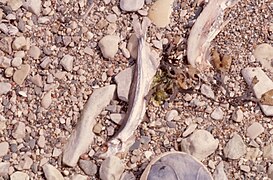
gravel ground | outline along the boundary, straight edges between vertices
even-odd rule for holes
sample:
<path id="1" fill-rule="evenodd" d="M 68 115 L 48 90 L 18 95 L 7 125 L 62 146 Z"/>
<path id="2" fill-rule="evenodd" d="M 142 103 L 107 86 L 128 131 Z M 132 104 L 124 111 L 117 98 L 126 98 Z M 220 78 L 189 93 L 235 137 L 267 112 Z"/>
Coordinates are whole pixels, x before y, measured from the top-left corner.
<path id="1" fill-rule="evenodd" d="M 146 0 L 144 5 L 135 4 L 136 10 L 125 11 L 117 0 L 94 1 L 90 12 L 85 16 L 89 3 L 83 0 L 78 1 L 68 0 L 61 1 L 51 0 L 30 0 L 23 4 L 21 0 L 0 0 L 0 168 L 0 179 L 15 179 L 19 177 L 27 179 L 50 179 L 48 173 L 66 179 L 100 179 L 99 169 L 103 161 L 93 156 L 102 144 L 120 128 L 119 121 L 127 109 L 127 103 L 116 97 L 101 113 L 92 131 L 96 134 L 95 140 L 87 153 L 82 155 L 76 167 L 67 167 L 62 162 L 62 150 L 80 118 L 80 113 L 93 90 L 111 84 L 115 84 L 115 76 L 134 63 L 133 53 L 129 46 L 133 30 L 131 22 L 133 18 L 141 19 L 148 14 L 154 1 Z M 219 162 L 223 162 L 225 172 L 228 179 L 266 179 L 273 178 L 273 146 L 271 137 L 273 132 L 272 118 L 264 115 L 257 102 L 239 97 L 250 91 L 240 71 L 246 67 L 260 67 L 253 54 L 254 49 L 261 43 L 273 44 L 273 25 L 272 18 L 273 3 L 269 0 L 242 0 L 227 12 L 225 18 L 230 18 L 229 24 L 220 32 L 210 46 L 222 55 L 231 55 L 232 62 L 229 72 L 225 74 L 224 83 L 216 79 L 221 74 L 212 67 L 206 74 L 206 80 L 193 91 L 178 93 L 175 99 L 165 98 L 161 105 L 152 100 L 148 105 L 146 116 L 135 133 L 136 141 L 127 154 L 120 157 L 124 166 L 123 179 L 138 179 L 151 159 L 158 155 L 172 150 L 185 151 L 197 157 L 200 148 L 205 150 L 216 144 L 217 146 L 199 158 L 213 175 Z M 166 47 L 170 44 L 174 45 L 167 58 L 176 68 L 186 72 L 187 59 L 186 54 L 187 39 L 201 6 L 196 6 L 196 1 L 175 0 L 169 24 L 165 27 L 150 26 L 147 36 L 147 41 L 162 57 L 166 55 Z M 100 40 L 107 35 L 111 36 L 105 47 Z M 196 150 L 186 149 L 186 142 L 194 143 Z M 266 70 L 267 75 L 273 79 L 272 71 Z M 208 139 L 204 139 L 202 133 L 210 133 Z M 198 80 L 193 79 L 190 84 L 198 85 Z M 251 92 L 246 98 L 255 97 Z M 197 130 L 204 130 L 198 137 Z M 221 175 L 219 179 L 225 179 Z"/>

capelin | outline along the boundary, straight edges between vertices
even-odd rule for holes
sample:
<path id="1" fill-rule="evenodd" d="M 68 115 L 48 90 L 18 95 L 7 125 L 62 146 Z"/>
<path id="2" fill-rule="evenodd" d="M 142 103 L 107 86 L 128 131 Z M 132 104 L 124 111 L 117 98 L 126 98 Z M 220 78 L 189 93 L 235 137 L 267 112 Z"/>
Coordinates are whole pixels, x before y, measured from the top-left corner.
<path id="1" fill-rule="evenodd" d="M 104 145 L 93 155 L 98 158 L 105 159 L 110 156 L 115 155 L 122 150 L 122 142 L 120 140 L 114 139 L 108 142 L 106 142 L 108 143 Z"/>

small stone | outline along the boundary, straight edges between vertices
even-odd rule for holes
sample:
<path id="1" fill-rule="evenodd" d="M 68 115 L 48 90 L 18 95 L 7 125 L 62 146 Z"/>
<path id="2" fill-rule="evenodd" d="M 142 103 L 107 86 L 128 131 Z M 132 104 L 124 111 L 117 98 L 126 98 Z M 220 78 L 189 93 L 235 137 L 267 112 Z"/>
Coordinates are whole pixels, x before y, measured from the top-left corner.
<path id="1" fill-rule="evenodd" d="M 247 135 L 252 139 L 254 139 L 264 132 L 264 128 L 260 123 L 256 122 L 255 122 L 247 128 Z"/>
<path id="2" fill-rule="evenodd" d="M 21 67 L 21 69 L 16 70 L 14 74 L 13 73 L 13 78 L 14 82 L 18 84 L 19 85 L 23 84 L 24 81 L 29 74 L 30 72 L 30 65 L 26 64 L 23 64 Z"/>
<path id="3" fill-rule="evenodd" d="M 50 106 L 52 102 L 51 91 L 50 91 L 46 93 L 45 94 L 43 98 L 42 97 L 41 103 L 42 107 L 44 107 L 46 109 L 50 107 L 48 106 Z"/>
<path id="4" fill-rule="evenodd" d="M 8 175 L 9 171 L 10 163 L 8 162 L 0 162 L 0 176 L 4 176 Z"/>
<path id="5" fill-rule="evenodd" d="M 51 62 L 51 59 L 49 57 L 45 57 L 42 59 L 42 63 L 40 64 L 41 68 L 46 69 Z"/>
<path id="6" fill-rule="evenodd" d="M 115 81 L 117 84 L 117 94 L 119 99 L 124 101 L 127 102 L 128 102 L 128 99 L 130 88 L 133 75 L 133 72 L 134 66 L 127 68 L 115 76 Z"/>
<path id="7" fill-rule="evenodd" d="M 170 22 L 170 16 L 172 12 L 172 7 L 174 0 L 157 0 L 150 8 L 148 14 L 149 19 L 157 26 L 160 27 L 166 27 Z"/>
<path id="8" fill-rule="evenodd" d="M 93 50 L 89 47 L 85 47 L 84 52 L 85 53 L 89 55 L 93 55 L 94 54 Z"/>
<path id="9" fill-rule="evenodd" d="M 21 159 L 20 164 L 20 165 L 22 169 L 26 169 L 26 170 L 30 169 L 33 163 L 33 161 L 29 156 L 25 156 Z"/>
<path id="10" fill-rule="evenodd" d="M 193 132 L 194 132 L 197 127 L 197 124 L 195 123 L 191 124 L 190 124 L 187 129 L 183 132 L 183 137 L 187 137 L 189 135 Z"/>
<path id="11" fill-rule="evenodd" d="M 19 36 L 21 37 L 16 37 L 12 44 L 12 48 L 15 50 L 19 50 L 26 47 L 27 43 L 27 41 L 25 37 L 23 36 Z"/>
<path id="12" fill-rule="evenodd" d="M 9 149 L 9 145 L 8 142 L 0 142 L 0 157 L 1 157 L 7 154 Z"/>
<path id="13" fill-rule="evenodd" d="M 62 59 L 60 63 L 67 72 L 68 70 L 68 72 L 73 70 L 73 63 L 74 57 L 70 55 L 65 55 Z"/>
<path id="14" fill-rule="evenodd" d="M 71 180 L 88 180 L 88 176 L 85 176 L 80 174 L 76 174 L 72 176 Z"/>
<path id="15" fill-rule="evenodd" d="M 35 46 L 31 46 L 28 52 L 29 56 L 33 58 L 34 59 L 39 59 L 39 58 L 41 54 L 41 49 L 40 51 L 39 47 Z"/>
<path id="16" fill-rule="evenodd" d="M 137 34 L 132 34 L 129 39 L 127 45 L 127 49 L 129 50 L 130 54 L 130 56 L 134 59 L 138 58 L 137 57 L 138 51 L 137 53 L 138 45 L 138 39 L 136 35 Z"/>
<path id="17" fill-rule="evenodd" d="M 220 107 L 218 107 L 215 109 L 214 110 L 211 114 L 211 118 L 213 118 L 215 120 L 222 120 L 224 115 L 224 113 Z"/>
<path id="18" fill-rule="evenodd" d="M 39 74 L 37 74 L 31 78 L 30 79 L 31 82 L 39 87 L 43 87 L 43 83 L 42 78 Z"/>
<path id="19" fill-rule="evenodd" d="M 273 179 L 273 164 L 271 164 L 268 169 L 267 173 L 269 178 L 272 179 Z"/>
<path id="20" fill-rule="evenodd" d="M 271 143 L 269 144 L 265 146 L 264 145 L 263 152 L 263 157 L 270 160 L 273 160 L 273 144 Z"/>
<path id="21" fill-rule="evenodd" d="M 246 160 L 249 160 L 256 161 L 256 158 L 262 154 L 262 150 L 261 152 L 259 148 L 247 148 L 247 153 L 245 157 Z"/>
<path id="22" fill-rule="evenodd" d="M 112 113 L 111 115 L 110 113 L 110 119 L 115 123 L 119 125 L 121 125 L 123 121 L 122 122 L 123 118 L 124 120 L 125 114 Z"/>
<path id="23" fill-rule="evenodd" d="M 23 51 L 17 51 L 16 53 L 15 51 L 14 57 L 23 58 L 21 59 L 25 58 L 25 52 Z"/>
<path id="24" fill-rule="evenodd" d="M 104 127 L 101 123 L 98 123 L 94 126 L 93 131 L 95 134 L 100 134 L 102 130 Z"/>
<path id="25" fill-rule="evenodd" d="M 238 159 L 243 156 L 246 152 L 246 146 L 243 140 L 240 135 L 236 134 L 233 135 L 233 136 L 226 145 L 226 147 L 224 149 L 224 154 L 226 158 L 234 159 Z"/>
<path id="26" fill-rule="evenodd" d="M 16 171 L 18 172 L 14 172 L 12 175 L 11 173 L 10 180 L 29 180 L 29 175 L 23 172 L 22 172 Z"/>
<path id="27" fill-rule="evenodd" d="M 14 73 L 14 69 L 11 67 L 9 67 L 5 69 L 5 76 L 8 78 L 12 77 Z M 0 92 L 0 94 L 1 94 L 1 93 Z"/>
<path id="28" fill-rule="evenodd" d="M 136 11 L 142 8 L 144 4 L 144 0 L 120 0 L 120 8 L 125 11 L 130 11 L 128 12 Z"/>
<path id="29" fill-rule="evenodd" d="M 115 55 L 118 51 L 118 44 L 120 40 L 121 39 L 117 36 L 113 35 L 107 35 L 105 36 L 100 40 L 98 44 L 102 53 L 103 57 L 109 59 L 115 58 L 114 57 Z"/>
<path id="30" fill-rule="evenodd" d="M 270 44 L 264 43 L 262 44 L 257 45 L 253 53 L 254 56 L 257 61 L 261 63 L 262 67 L 272 72 L 273 72 L 272 59 L 273 61 L 273 48 Z"/>
<path id="31" fill-rule="evenodd" d="M 106 16 L 106 20 L 111 23 L 113 23 L 117 21 L 117 16 L 114 14 L 110 14 Z"/>
<path id="32" fill-rule="evenodd" d="M 245 172 L 250 172 L 250 170 L 251 170 L 249 166 L 245 165 L 240 165 L 240 170 L 241 170 Z"/>
<path id="33" fill-rule="evenodd" d="M 20 57 L 17 57 L 13 58 L 13 59 L 11 63 L 12 66 L 15 67 L 19 67 L 22 63 L 22 58 Z"/>
<path id="34" fill-rule="evenodd" d="M 10 90 L 11 92 L 11 87 L 12 87 L 10 83 L 0 82 L 0 95 L 7 94 Z"/>
<path id="35" fill-rule="evenodd" d="M 47 180 L 64 180 L 63 176 L 62 175 L 58 169 L 51 165 L 47 163 L 48 164 L 46 164 L 42 166 L 43 170 L 44 173 Z"/>
<path id="36" fill-rule="evenodd" d="M 244 115 L 243 116 L 243 111 L 241 109 L 237 109 L 237 110 L 233 112 L 232 116 L 232 120 L 239 123 L 242 122 Z"/>
<path id="37" fill-rule="evenodd" d="M 22 0 L 8 0 L 7 3 L 8 1 L 7 5 L 14 11 L 18 10 L 23 4 Z"/>
<path id="38" fill-rule="evenodd" d="M 0 69 L 1 67 L 4 68 L 10 67 L 11 63 L 11 59 L 8 58 L 3 56 L 1 57 L 0 55 Z"/>
<path id="39" fill-rule="evenodd" d="M 146 151 L 145 150 L 144 155 L 146 159 L 150 159 L 150 158 L 153 154 L 153 152 L 151 151 Z"/>
<path id="40" fill-rule="evenodd" d="M 122 162 L 118 157 L 114 156 L 110 156 L 102 162 L 99 172 L 100 178 L 102 180 L 119 179 L 120 179 L 121 176 L 125 168 Z"/>
<path id="41" fill-rule="evenodd" d="M 136 179 L 135 175 L 131 172 L 127 172 L 127 171 L 123 173 L 120 179 L 121 180 L 136 180 Z"/>
<path id="42" fill-rule="evenodd" d="M 80 160 L 79 163 L 80 168 L 81 168 L 86 175 L 93 176 L 97 173 L 97 165 L 91 161 L 87 160 Z"/>
<path id="43" fill-rule="evenodd" d="M 61 149 L 54 147 L 52 155 L 52 157 L 59 157 L 57 156 L 61 155 L 62 151 Z"/>
<path id="44" fill-rule="evenodd" d="M 44 148 L 46 143 L 46 140 L 44 136 L 39 136 L 37 143 L 40 148 Z"/>
<path id="45" fill-rule="evenodd" d="M 204 84 L 202 84 L 201 89 L 201 93 L 205 96 L 209 98 L 214 99 L 215 97 L 214 93 L 211 87 L 211 86 Z"/>
<path id="46" fill-rule="evenodd" d="M 33 13 L 38 16 L 40 15 L 42 5 L 42 1 L 40 0 L 27 0 L 27 7 L 28 7 L 27 9 Z"/>
<path id="47" fill-rule="evenodd" d="M 216 167 L 216 168 L 213 175 L 214 180 L 228 180 L 227 176 L 224 169 L 224 164 L 222 160 Z"/>
<path id="48" fill-rule="evenodd" d="M 182 151 L 183 151 L 194 156 L 195 157 L 199 160 L 203 160 L 204 159 L 213 153 L 214 153 L 218 146 L 219 142 L 219 140 L 215 139 L 214 138 L 212 134 L 205 130 L 197 130 L 193 132 L 193 134 L 189 136 L 189 137 L 182 140 L 181 145 Z"/>
<path id="49" fill-rule="evenodd" d="M 177 110 L 173 110 L 175 109 L 172 110 L 167 112 L 165 118 L 166 121 L 170 121 L 174 120 L 175 117 L 179 115 Z"/>
<path id="50" fill-rule="evenodd" d="M 16 139 L 21 139 L 25 137 L 26 130 L 25 130 L 26 128 L 24 123 L 22 122 L 18 122 L 16 127 L 14 129 L 14 133 L 13 131 L 12 136 Z"/>

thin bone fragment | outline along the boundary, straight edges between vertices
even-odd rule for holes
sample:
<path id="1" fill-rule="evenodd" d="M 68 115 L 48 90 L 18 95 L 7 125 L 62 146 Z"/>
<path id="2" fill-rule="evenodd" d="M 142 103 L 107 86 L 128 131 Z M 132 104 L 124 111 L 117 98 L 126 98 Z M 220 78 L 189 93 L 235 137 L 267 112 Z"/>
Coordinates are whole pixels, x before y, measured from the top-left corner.
<path id="1" fill-rule="evenodd" d="M 209 47 L 211 42 L 223 28 L 229 21 L 228 20 L 224 21 L 223 18 L 225 9 L 231 7 L 236 4 L 238 0 L 210 0 L 201 13 L 197 19 L 191 30 L 188 40 L 187 55 L 188 61 L 193 67 L 197 67 L 202 66 L 200 69 L 208 64 L 209 58 Z"/>

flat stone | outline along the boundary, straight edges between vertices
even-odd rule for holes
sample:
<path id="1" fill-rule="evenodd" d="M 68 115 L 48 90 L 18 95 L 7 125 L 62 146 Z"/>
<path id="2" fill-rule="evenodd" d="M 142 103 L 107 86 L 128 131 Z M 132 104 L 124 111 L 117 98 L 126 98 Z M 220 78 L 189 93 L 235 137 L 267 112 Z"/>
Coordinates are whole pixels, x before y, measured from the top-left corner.
<path id="1" fill-rule="evenodd" d="M 0 142 L 0 157 L 1 157 L 7 154 L 9 149 L 9 145 L 8 142 Z"/>
<path id="2" fill-rule="evenodd" d="M 26 38 L 23 36 L 19 36 L 21 37 L 16 37 L 14 41 L 12 42 L 12 46 L 13 50 L 19 50 L 26 47 L 27 43 Z"/>
<path id="3" fill-rule="evenodd" d="M 113 113 L 109 115 L 111 116 L 110 117 L 111 121 L 112 121 L 117 124 L 120 125 L 121 125 L 125 116 L 125 114 Z"/>
<path id="4" fill-rule="evenodd" d="M 96 164 L 91 161 L 87 160 L 79 160 L 79 165 L 80 167 L 86 175 L 93 176 L 97 173 L 97 169 L 98 169 Z"/>
<path id="5" fill-rule="evenodd" d="M 108 22 L 113 23 L 117 21 L 117 16 L 114 14 L 110 14 L 105 17 Z"/>
<path id="6" fill-rule="evenodd" d="M 42 135 L 40 136 L 39 137 L 37 143 L 40 148 L 44 148 L 46 144 L 46 140 L 44 136 Z"/>
<path id="7" fill-rule="evenodd" d="M 9 171 L 10 163 L 8 162 L 0 162 L 0 176 L 4 176 L 8 175 Z"/>
<path id="8" fill-rule="evenodd" d="M 216 167 L 216 168 L 213 175 L 214 180 L 228 180 L 227 176 L 224 169 L 224 164 L 222 160 Z"/>
<path id="9" fill-rule="evenodd" d="M 18 85 L 22 85 L 28 75 L 29 75 L 30 71 L 30 65 L 26 64 L 23 64 L 21 67 L 21 69 L 16 70 L 14 74 L 13 73 L 13 78 L 14 82 L 18 84 Z"/>
<path id="10" fill-rule="evenodd" d="M 42 99 L 41 102 L 42 107 L 46 108 L 45 109 L 49 108 L 52 102 L 51 91 L 50 91 L 46 93 L 45 94 Z"/>
<path id="11" fill-rule="evenodd" d="M 268 168 L 267 173 L 269 178 L 272 179 L 273 179 L 273 164 L 271 164 Z"/>
<path id="12" fill-rule="evenodd" d="M 115 55 L 118 51 L 118 44 L 120 40 L 120 38 L 118 36 L 114 35 L 107 35 L 105 36 L 100 40 L 98 44 L 102 53 L 103 57 L 109 59 L 115 58 L 114 57 Z"/>
<path id="13" fill-rule="evenodd" d="M 52 157 L 57 157 L 61 155 L 62 151 L 61 149 L 54 147 L 52 155 Z"/>
<path id="14" fill-rule="evenodd" d="M 101 123 L 97 123 L 93 128 L 93 132 L 96 134 L 100 134 L 104 127 Z"/>
<path id="15" fill-rule="evenodd" d="M 241 170 L 245 172 L 250 172 L 250 170 L 251 170 L 249 166 L 245 165 L 240 165 L 240 170 Z"/>
<path id="16" fill-rule="evenodd" d="M 255 49 L 254 50 L 253 54 L 256 60 L 261 63 L 262 67 L 272 72 L 273 72 L 273 48 L 270 44 L 264 43 L 257 45 Z"/>
<path id="17" fill-rule="evenodd" d="M 213 118 L 215 120 L 222 120 L 224 115 L 224 113 L 220 107 L 216 107 L 218 108 L 215 108 L 211 114 L 211 118 Z"/>
<path id="18" fill-rule="evenodd" d="M 29 175 L 23 172 L 17 171 L 18 172 L 14 172 L 12 175 L 11 173 L 10 180 L 29 180 Z"/>
<path id="19" fill-rule="evenodd" d="M 239 123 L 243 121 L 244 115 L 242 110 L 240 109 L 238 109 L 233 112 L 231 120 L 232 119 L 234 121 Z"/>
<path id="20" fill-rule="evenodd" d="M 63 67 L 65 70 L 69 72 L 73 70 L 73 63 L 74 57 L 70 55 L 65 55 L 60 62 L 60 63 Z"/>
<path id="21" fill-rule="evenodd" d="M 183 151 L 194 156 L 195 157 L 199 160 L 203 160 L 204 159 L 213 153 L 214 153 L 218 146 L 219 142 L 219 140 L 215 139 L 212 134 L 205 130 L 195 130 L 192 135 L 189 136 L 189 137 L 182 140 L 181 145 L 182 151 Z"/>
<path id="22" fill-rule="evenodd" d="M 14 73 L 14 69 L 11 67 L 7 67 L 9 68 L 6 68 L 4 72 L 6 77 L 10 78 L 11 77 L 12 77 Z"/>
<path id="23" fill-rule="evenodd" d="M 20 164 L 21 168 L 26 170 L 30 169 L 33 163 L 33 161 L 29 156 L 25 155 L 20 161 Z"/>
<path id="24" fill-rule="evenodd" d="M 149 19 L 158 27 L 166 27 L 170 22 L 170 18 L 172 11 L 172 7 L 174 0 L 157 0 L 150 8 L 148 14 Z"/>
<path id="25" fill-rule="evenodd" d="M 62 175 L 59 170 L 50 164 L 46 163 L 48 164 L 43 165 L 42 168 L 44 173 L 47 180 L 64 180 L 63 176 Z"/>
<path id="26" fill-rule="evenodd" d="M 205 96 L 209 98 L 214 99 L 215 97 L 214 93 L 211 87 L 211 86 L 204 84 L 202 84 L 201 89 L 201 93 Z"/>
<path id="27" fill-rule="evenodd" d="M 82 154 L 88 151 L 89 147 L 89 145 L 93 142 L 94 134 L 90 129 L 92 129 L 96 123 L 96 118 L 100 113 L 110 102 L 114 96 L 115 91 L 117 86 L 113 85 L 109 85 L 102 88 L 96 89 L 95 89 L 85 105 L 84 109 L 82 112 L 81 116 L 75 129 L 72 133 L 67 143 L 64 148 L 63 157 L 63 163 L 71 167 L 72 167 L 76 166 L 79 158 Z"/>
<path id="28" fill-rule="evenodd" d="M 189 135 L 193 132 L 194 132 L 198 125 L 196 123 L 192 123 L 192 125 L 191 123 L 183 133 L 182 135 L 183 137 L 187 137 Z"/>
<path id="29" fill-rule="evenodd" d="M 273 143 L 271 143 L 269 144 L 265 146 L 264 145 L 263 152 L 263 157 L 270 160 L 273 160 Z"/>
<path id="30" fill-rule="evenodd" d="M 262 97 L 268 92 L 272 90 L 273 90 L 273 83 L 272 81 L 265 73 L 261 68 L 249 68 L 249 67 L 242 70 L 242 74 L 244 78 L 248 85 L 252 88 L 257 99 L 261 100 Z M 267 98 L 267 103 L 271 103 L 269 104 L 265 104 L 262 102 L 259 103 L 260 106 L 263 112 L 266 116 L 273 116 L 273 105 L 269 105 L 273 102 L 272 96 L 271 98 Z"/>
<path id="31" fill-rule="evenodd" d="M 3 56 L 1 57 L 0 58 L 0 68 L 5 68 L 10 67 L 11 63 L 11 59 Z"/>
<path id="32" fill-rule="evenodd" d="M 42 78 L 39 74 L 38 74 L 34 75 L 34 76 L 30 78 L 30 81 L 34 84 L 39 87 L 43 87 L 43 83 Z"/>
<path id="33" fill-rule="evenodd" d="M 175 120 L 173 119 L 179 115 L 177 110 L 174 109 L 169 111 L 166 113 L 165 119 L 166 121 L 170 121 Z"/>
<path id="34" fill-rule="evenodd" d="M 117 94 L 119 99 L 124 101 L 127 102 L 128 102 L 128 98 L 131 84 L 133 76 L 133 74 L 134 66 L 127 68 L 115 76 L 115 81 L 117 84 Z"/>
<path id="35" fill-rule="evenodd" d="M 233 136 L 226 145 L 224 149 L 224 154 L 226 158 L 234 159 L 238 159 L 243 156 L 246 152 L 246 146 L 243 140 L 240 135 L 236 134 L 233 135 Z"/>
<path id="36" fill-rule="evenodd" d="M 39 47 L 35 46 L 31 46 L 29 50 L 28 51 L 28 55 L 34 59 L 39 59 L 40 55 L 41 55 L 41 51 Z"/>
<path id="37" fill-rule="evenodd" d="M 25 137 L 26 129 L 25 124 L 22 122 L 18 122 L 15 128 L 14 129 L 13 134 L 12 132 L 12 136 L 16 139 L 21 139 Z"/>
<path id="38" fill-rule="evenodd" d="M 14 11 L 18 10 L 23 4 L 23 1 L 21 0 L 8 0 L 7 3 L 8 6 Z"/>
<path id="39" fill-rule="evenodd" d="M 10 90 L 11 92 L 11 87 L 12 87 L 10 83 L 0 82 L 0 95 L 7 94 Z"/>
<path id="40" fill-rule="evenodd" d="M 99 173 L 100 177 L 101 180 L 119 179 L 121 179 L 120 178 L 122 174 L 125 169 L 125 168 L 122 162 L 118 157 L 114 156 L 111 156 L 109 157 L 103 161 L 100 167 Z"/>
<path id="41" fill-rule="evenodd" d="M 20 57 L 14 57 L 11 63 L 12 66 L 15 67 L 20 67 L 18 66 L 22 65 L 22 58 Z"/>
<path id="42" fill-rule="evenodd" d="M 85 176 L 80 174 L 76 174 L 72 176 L 71 179 L 72 180 L 88 180 L 88 176 Z"/>
<path id="43" fill-rule="evenodd" d="M 40 0 L 27 0 L 26 6 L 28 10 L 35 14 L 35 15 L 39 16 L 41 11 L 42 3 L 42 1 Z"/>
<path id="44" fill-rule="evenodd" d="M 51 62 L 51 59 L 48 57 L 44 57 L 42 60 L 41 65 L 40 63 L 41 68 L 46 69 Z"/>
<path id="45" fill-rule="evenodd" d="M 136 35 L 137 34 L 132 34 L 129 39 L 127 45 L 127 49 L 129 50 L 130 56 L 134 59 L 136 59 L 138 54 L 138 39 Z"/>
<path id="46" fill-rule="evenodd" d="M 127 171 L 123 173 L 120 179 L 121 180 L 136 180 L 136 179 L 135 175 L 131 172 L 127 172 Z"/>
<path id="47" fill-rule="evenodd" d="M 247 128 L 247 135 L 252 139 L 254 139 L 264 132 L 264 128 L 260 123 L 256 122 L 255 122 Z"/>
<path id="48" fill-rule="evenodd" d="M 120 7 L 122 10 L 131 12 L 136 11 L 142 8 L 144 4 L 144 0 L 120 0 Z"/>

